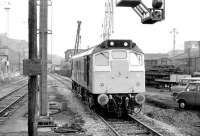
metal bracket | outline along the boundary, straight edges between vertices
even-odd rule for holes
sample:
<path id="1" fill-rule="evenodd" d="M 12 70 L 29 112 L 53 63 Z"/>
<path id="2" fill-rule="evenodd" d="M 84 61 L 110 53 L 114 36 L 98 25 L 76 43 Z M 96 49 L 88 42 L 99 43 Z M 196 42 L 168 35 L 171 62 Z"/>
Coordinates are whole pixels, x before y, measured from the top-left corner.
<path id="1" fill-rule="evenodd" d="M 40 59 L 30 59 L 32 60 L 28 59 L 24 59 L 26 60 L 23 60 L 23 75 L 32 76 L 33 75 L 37 75 L 41 74 L 42 70 L 41 71 L 42 67 L 42 63 Z"/>
<path id="2" fill-rule="evenodd" d="M 143 17 L 141 18 L 141 22 L 144 24 L 153 24 L 159 21 L 165 20 L 164 19 L 164 14 L 163 16 L 164 12 L 163 9 L 149 9 L 150 14 L 148 15 L 150 16 Z"/>
<path id="3" fill-rule="evenodd" d="M 44 33 L 50 34 L 54 34 L 52 32 L 52 30 L 48 30 Z M 40 34 L 41 33 L 40 29 L 37 29 L 37 34 Z"/>
<path id="4" fill-rule="evenodd" d="M 52 2 L 53 4 L 52 0 L 48 0 L 48 6 L 52 6 Z M 40 0 L 37 0 L 37 6 L 40 6 Z"/>
<path id="5" fill-rule="evenodd" d="M 141 0 L 122 0 L 118 2 L 117 5 L 117 6 L 124 7 L 132 7 L 133 8 L 137 6 L 141 3 Z"/>
<path id="6" fill-rule="evenodd" d="M 165 19 L 165 0 L 163 0 L 163 4 L 161 1 L 157 1 L 153 0 L 153 8 L 149 8 L 140 0 L 120 0 L 117 4 L 117 6 L 122 7 L 131 7 L 138 15 L 139 17 L 140 15 L 141 21 L 144 24 L 153 24 L 157 22 L 161 21 Z"/>
<path id="7" fill-rule="evenodd" d="M 52 127 L 56 127 L 56 125 L 52 119 L 53 118 L 51 118 L 47 116 L 40 116 L 38 120 L 38 128 Z"/>

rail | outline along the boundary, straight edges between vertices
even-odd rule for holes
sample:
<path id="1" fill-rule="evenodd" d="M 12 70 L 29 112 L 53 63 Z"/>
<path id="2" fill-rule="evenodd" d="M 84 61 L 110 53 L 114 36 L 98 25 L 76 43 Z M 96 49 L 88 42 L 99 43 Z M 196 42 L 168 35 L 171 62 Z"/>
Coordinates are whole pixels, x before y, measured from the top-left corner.
<path id="1" fill-rule="evenodd" d="M 130 114 L 128 114 L 128 116 L 139 124 L 145 129 L 147 129 L 149 133 L 150 133 L 154 136 L 164 136 L 158 132 L 146 124 L 145 124 L 136 117 L 138 116 L 134 116 Z"/>
<path id="2" fill-rule="evenodd" d="M 121 136 L 108 122 L 102 117 L 94 112 L 93 112 L 96 116 L 102 120 L 110 129 L 110 131 L 111 129 L 113 133 L 117 136 Z"/>
<path id="3" fill-rule="evenodd" d="M 6 83 L 1 85 L 0 87 L 0 91 L 4 90 L 5 89 L 10 88 L 11 85 L 18 85 L 18 86 L 24 83 L 24 81 L 27 81 L 27 78 L 22 78 L 17 81 Z"/>
<path id="4" fill-rule="evenodd" d="M 47 74 L 58 80 L 64 84 L 67 84 L 63 80 L 69 81 L 68 82 L 71 82 L 71 79 L 68 78 L 65 78 L 61 76 L 56 74 L 56 75 L 55 74 Z M 63 79 L 62 81 L 61 79 Z M 60 78 L 61 78 L 61 79 Z"/>
<path id="5" fill-rule="evenodd" d="M 21 86 L 14 89 L 9 92 L 11 93 L 9 93 L 4 96 L 0 98 L 0 101 L 13 94 L 14 93 L 16 93 L 14 92 L 26 86 L 28 84 L 26 83 L 22 85 Z"/>
<path id="6" fill-rule="evenodd" d="M 152 128 L 142 122 L 137 119 L 133 117 L 131 116 L 133 115 L 127 115 L 130 116 L 132 120 L 129 121 L 134 121 L 134 123 L 132 123 L 132 127 L 133 126 L 131 129 L 134 129 L 134 126 L 140 126 L 140 128 L 143 128 L 141 129 L 135 128 L 137 129 L 133 131 L 135 131 L 135 135 L 140 134 L 146 135 L 149 136 L 151 134 L 153 136 L 164 136 Z M 97 117 L 99 117 L 106 125 L 107 126 L 108 126 L 116 136 L 121 136 L 125 134 L 121 134 L 124 132 L 118 132 L 120 131 L 119 127 L 118 129 L 116 129 L 113 127 L 112 127 L 111 123 L 107 123 L 109 122 L 107 121 L 102 117 L 99 115 L 95 113 Z M 124 125 L 123 123 L 120 123 L 120 124 L 122 128 L 126 126 L 125 124 L 128 122 L 124 121 Z M 130 130 L 126 129 L 124 130 L 128 131 Z M 122 129 L 121 129 L 121 130 L 125 131 Z M 140 132 L 137 131 L 140 130 Z M 118 123 L 113 123 L 116 124 Z M 134 124 L 135 123 L 137 124 Z"/>
<path id="7" fill-rule="evenodd" d="M 22 88 L 23 88 L 28 85 L 26 84 L 28 83 L 24 84 L 21 86 L 12 90 L 10 93 L 0 99 L 0 116 L 3 116 L 9 108 L 18 102 L 22 99 L 23 99 L 26 94 L 28 93 L 27 90 L 24 89 L 23 91 Z"/>

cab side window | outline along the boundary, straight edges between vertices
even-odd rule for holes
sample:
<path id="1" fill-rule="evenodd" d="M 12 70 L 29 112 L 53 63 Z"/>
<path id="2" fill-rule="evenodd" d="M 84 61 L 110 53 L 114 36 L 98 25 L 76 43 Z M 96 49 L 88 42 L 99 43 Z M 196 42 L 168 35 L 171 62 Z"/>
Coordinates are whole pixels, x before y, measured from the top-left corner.
<path id="1" fill-rule="evenodd" d="M 191 92 L 192 90 L 193 92 L 196 91 L 196 85 L 194 84 L 190 84 L 187 89 L 187 91 Z"/>
<path id="2" fill-rule="evenodd" d="M 130 55 L 130 65 L 137 66 L 142 65 L 143 61 L 142 63 L 143 58 L 142 60 L 142 55 L 141 55 L 137 53 L 131 52 Z"/>
<path id="3" fill-rule="evenodd" d="M 102 52 L 96 55 L 95 56 L 95 65 L 98 66 L 109 66 L 109 53 L 107 52 Z"/>
<path id="4" fill-rule="evenodd" d="M 200 92 L 200 85 L 197 86 L 197 91 Z"/>

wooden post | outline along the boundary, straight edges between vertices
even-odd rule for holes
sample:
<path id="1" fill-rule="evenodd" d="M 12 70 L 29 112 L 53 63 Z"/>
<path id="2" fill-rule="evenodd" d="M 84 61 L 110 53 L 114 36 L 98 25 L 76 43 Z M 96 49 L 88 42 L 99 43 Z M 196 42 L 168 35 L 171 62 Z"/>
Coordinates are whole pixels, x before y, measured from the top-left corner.
<path id="1" fill-rule="evenodd" d="M 190 53 L 190 48 L 188 48 L 188 73 L 191 74 L 190 69 L 190 65 L 191 67 L 190 63 L 191 63 L 190 59 L 190 55 L 191 51 Z"/>
<path id="2" fill-rule="evenodd" d="M 28 135 L 31 136 L 37 136 L 37 129 L 36 112 L 36 102 L 37 88 L 38 82 L 37 75 L 31 75 L 29 76 L 28 85 Z M 28 36 L 29 44 L 29 59 L 32 60 L 37 58 L 37 6 L 37 0 L 29 0 L 29 4 L 28 23 L 29 32 Z"/>
<path id="3" fill-rule="evenodd" d="M 40 51 L 40 58 L 42 62 L 42 72 L 40 76 L 40 116 L 47 116 L 47 109 L 48 111 L 47 104 L 48 100 L 47 95 L 47 47 L 48 29 L 48 0 L 40 0 L 40 25 L 39 42 L 40 48 L 39 53 Z"/>
<path id="4" fill-rule="evenodd" d="M 200 56 L 200 40 L 198 43 L 199 47 L 198 45 L 199 51 L 199 58 Z"/>

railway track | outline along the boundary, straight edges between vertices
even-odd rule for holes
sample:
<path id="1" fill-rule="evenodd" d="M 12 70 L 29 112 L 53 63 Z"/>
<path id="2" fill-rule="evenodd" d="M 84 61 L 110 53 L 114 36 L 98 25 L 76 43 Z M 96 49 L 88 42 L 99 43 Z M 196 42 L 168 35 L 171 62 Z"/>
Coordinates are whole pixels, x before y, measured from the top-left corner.
<path id="1" fill-rule="evenodd" d="M 153 122 L 144 118 L 142 117 L 144 116 L 138 116 L 140 115 L 134 116 L 129 114 L 127 119 L 126 120 L 122 119 L 106 119 L 100 115 L 93 111 L 90 112 L 92 112 L 105 123 L 108 127 L 114 134 L 114 135 L 119 136 L 135 135 L 146 136 L 163 136 L 167 133 L 163 134 L 162 135 L 159 131 L 160 131 L 160 128 L 155 128 Z M 51 76 L 64 84 L 66 84 L 65 80 L 66 81 L 68 81 L 68 80 L 60 76 L 51 74 Z M 163 133 L 163 131 L 161 132 Z"/>
<path id="2" fill-rule="evenodd" d="M 66 84 L 66 82 L 71 82 L 71 80 L 69 78 L 65 78 L 59 75 L 55 75 L 55 74 L 48 74 L 50 76 L 58 80 L 58 81 L 60 81 L 61 83 Z M 65 81 L 67 81 L 65 82 Z"/>
<path id="3" fill-rule="evenodd" d="M 145 121 L 140 117 L 136 116 L 128 115 L 128 119 L 124 120 L 125 119 L 107 119 L 95 113 L 93 113 L 105 123 L 116 136 L 125 136 L 132 135 L 139 136 L 137 135 L 144 136 L 165 136 L 159 132 L 155 130 L 151 127 L 144 123 L 146 120 Z"/>
<path id="4" fill-rule="evenodd" d="M 18 81 L 11 82 L 0 86 L 0 90 L 1 92 L 0 92 L 1 94 L 4 89 L 5 90 L 10 89 L 8 90 L 15 88 L 17 87 L 15 86 L 20 86 L 24 84 L 26 81 L 27 83 L 27 78 L 21 78 L 23 79 L 19 79 Z"/>
<path id="5" fill-rule="evenodd" d="M 11 90 L 10 93 L 9 93 L 6 95 L 0 98 L 0 117 L 3 116 L 4 116 L 9 112 L 7 112 L 11 107 L 24 98 L 24 96 L 26 96 L 28 92 L 27 93 L 27 89 L 22 89 L 27 86 L 27 83 L 25 83 L 20 86 L 16 88 Z"/>
<path id="6" fill-rule="evenodd" d="M 129 114 L 129 116 L 128 114 L 129 118 L 133 119 L 134 122 L 139 124 L 140 127 L 146 129 L 146 130 L 148 133 L 149 134 L 155 136 L 165 136 L 159 132 L 161 129 L 156 127 L 155 126 L 153 122 L 149 120 L 148 120 L 143 117 L 145 115 L 140 115 L 134 116 Z"/>

